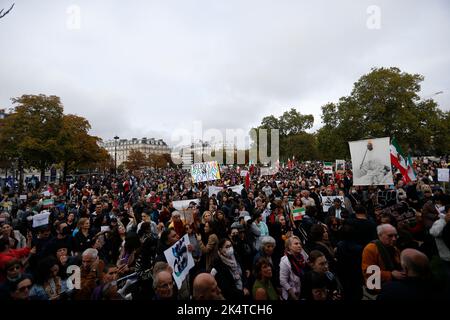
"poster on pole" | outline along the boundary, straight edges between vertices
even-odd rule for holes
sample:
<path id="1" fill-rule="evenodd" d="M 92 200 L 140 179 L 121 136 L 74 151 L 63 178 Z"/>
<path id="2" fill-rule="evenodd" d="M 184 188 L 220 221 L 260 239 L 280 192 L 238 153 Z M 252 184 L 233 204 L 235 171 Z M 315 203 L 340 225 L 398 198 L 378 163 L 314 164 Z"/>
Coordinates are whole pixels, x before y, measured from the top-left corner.
<path id="1" fill-rule="evenodd" d="M 393 177 L 391 168 L 390 153 L 390 139 L 388 136 L 383 138 L 371 139 L 349 142 L 353 171 L 353 185 L 358 186 L 389 185 L 393 185 Z"/>
<path id="2" fill-rule="evenodd" d="M 438 181 L 441 182 L 449 182 L 449 171 L 450 169 L 440 168 L 438 168 Z"/>
<path id="3" fill-rule="evenodd" d="M 324 162 L 323 165 L 323 172 L 326 174 L 333 174 L 333 166 L 332 162 Z"/>
<path id="4" fill-rule="evenodd" d="M 181 239 L 168 249 L 163 252 L 167 260 L 167 262 L 173 270 L 173 277 L 177 285 L 178 289 L 180 289 L 183 281 L 189 273 L 190 269 L 194 267 L 194 261 L 191 252 L 189 252 L 187 246 L 190 244 L 188 235 L 186 233 Z"/>
<path id="5" fill-rule="evenodd" d="M 345 170 L 345 160 L 336 160 L 336 172 L 339 173 L 343 173 Z"/>
<path id="6" fill-rule="evenodd" d="M 191 166 L 191 171 L 192 181 L 195 183 L 217 180 L 221 178 L 220 175 L 220 171 L 219 166 L 217 161 L 209 161 L 211 162 L 196 163 L 192 165 Z"/>

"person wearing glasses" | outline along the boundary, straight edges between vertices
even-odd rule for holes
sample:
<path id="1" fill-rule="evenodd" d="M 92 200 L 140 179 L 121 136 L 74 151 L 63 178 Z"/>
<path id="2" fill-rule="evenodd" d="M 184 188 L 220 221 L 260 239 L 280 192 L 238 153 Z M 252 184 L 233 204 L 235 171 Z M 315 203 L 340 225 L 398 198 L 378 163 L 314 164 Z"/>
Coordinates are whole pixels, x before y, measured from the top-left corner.
<path id="1" fill-rule="evenodd" d="M 33 284 L 30 276 L 26 274 L 22 274 L 18 280 L 12 283 L 9 289 L 9 295 L 6 300 L 30 300 L 29 296 L 30 290 Z"/>
<path id="2" fill-rule="evenodd" d="M 378 239 L 371 242 L 364 248 L 362 256 L 362 269 L 364 280 L 366 281 L 366 285 L 371 282 L 372 278 L 369 279 L 374 273 L 372 266 L 377 266 L 380 270 L 380 279 L 381 285 L 394 279 L 401 280 L 405 278 L 405 274 L 402 270 L 400 262 L 400 253 L 396 246 L 396 241 L 398 237 L 396 228 L 389 224 L 380 224 L 377 228 Z M 373 294 L 378 293 L 380 288 L 374 288 L 372 292 L 368 292 Z M 376 278 L 374 283 L 376 286 Z"/>
<path id="3" fill-rule="evenodd" d="M 176 296 L 174 293 L 174 284 L 173 279 L 171 273 L 165 270 L 163 270 L 155 274 L 154 278 L 153 287 L 155 291 L 155 295 L 154 300 L 176 300 Z"/>

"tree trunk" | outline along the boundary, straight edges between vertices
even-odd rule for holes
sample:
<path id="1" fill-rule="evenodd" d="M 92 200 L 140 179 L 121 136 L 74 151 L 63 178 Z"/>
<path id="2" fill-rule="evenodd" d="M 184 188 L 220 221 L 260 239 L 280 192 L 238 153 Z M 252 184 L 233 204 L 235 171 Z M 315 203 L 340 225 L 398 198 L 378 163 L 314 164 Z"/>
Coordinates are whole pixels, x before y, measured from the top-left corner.
<path id="1" fill-rule="evenodd" d="M 63 168 L 63 183 L 62 181 L 63 185 L 66 181 L 67 174 L 68 168 L 68 161 L 64 161 Z"/>
<path id="2" fill-rule="evenodd" d="M 23 159 L 19 158 L 18 162 L 19 178 L 19 194 L 21 194 L 23 190 L 24 176 L 24 170 Z"/>
<path id="3" fill-rule="evenodd" d="M 41 163 L 40 172 L 40 186 L 43 186 L 45 183 L 45 170 L 46 172 L 45 164 Z"/>

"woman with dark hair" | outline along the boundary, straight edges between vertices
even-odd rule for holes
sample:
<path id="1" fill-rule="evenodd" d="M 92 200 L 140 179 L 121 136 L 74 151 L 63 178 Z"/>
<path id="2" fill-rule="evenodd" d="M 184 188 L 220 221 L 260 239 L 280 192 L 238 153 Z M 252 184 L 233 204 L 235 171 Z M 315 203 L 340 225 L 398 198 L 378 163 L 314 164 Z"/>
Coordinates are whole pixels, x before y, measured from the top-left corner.
<path id="1" fill-rule="evenodd" d="M 77 224 L 76 219 L 76 213 L 72 211 L 73 212 L 69 212 L 68 216 L 67 214 L 66 222 L 67 226 L 70 231 L 71 235 L 75 229 Z"/>
<path id="2" fill-rule="evenodd" d="M 66 291 L 66 282 L 62 280 L 58 275 L 59 269 L 58 263 L 55 257 L 51 256 L 46 258 L 45 258 L 38 263 L 37 269 L 35 275 L 35 282 L 33 286 L 30 291 L 29 295 L 31 299 L 40 300 L 56 300 L 60 298 L 60 295 Z"/>
<path id="3" fill-rule="evenodd" d="M 254 300 L 279 300 L 279 296 L 272 283 L 273 269 L 272 265 L 267 258 L 262 257 L 256 262 L 254 271 L 256 280 L 253 287 L 252 293 Z"/>
<path id="4" fill-rule="evenodd" d="M 216 258 L 218 254 L 218 244 L 219 240 L 217 236 L 216 232 L 214 228 L 214 224 L 210 222 L 206 222 L 204 226 L 204 231 L 207 238 L 206 245 L 202 240 L 202 236 L 198 233 L 196 237 L 198 242 L 199 242 L 200 248 L 205 257 L 205 265 L 203 266 L 208 273 L 211 269 L 212 263 Z"/>
<path id="5" fill-rule="evenodd" d="M 317 298 L 313 289 L 318 289 L 317 283 L 315 286 L 314 283 L 317 280 L 314 280 L 320 277 L 324 280 L 324 284 L 320 288 L 325 289 L 326 295 L 324 298 L 326 300 L 341 300 L 343 291 L 340 283 L 336 276 L 331 272 L 329 270 L 328 266 L 328 262 L 325 255 L 321 252 L 317 250 L 313 250 L 309 256 L 309 263 L 311 270 L 305 274 L 303 286 L 304 290 L 303 291 L 302 296 L 308 300 L 316 300 Z"/>
<path id="6" fill-rule="evenodd" d="M 9 238 L 10 244 L 10 248 L 13 249 L 18 249 L 26 247 L 26 239 L 18 230 L 14 230 L 11 224 L 10 224 L 6 222 L 1 225 L 1 229 L 0 237 L 4 237 Z"/>
<path id="7" fill-rule="evenodd" d="M 216 228 L 218 238 L 221 239 L 226 238 L 228 234 L 228 223 L 223 211 L 220 210 L 216 212 L 215 219 L 215 230 Z"/>
<path id="8" fill-rule="evenodd" d="M 331 272 L 336 272 L 336 266 L 335 251 L 331 244 L 329 240 L 328 228 L 322 224 L 316 224 L 311 227 L 309 241 L 307 247 L 310 251 L 317 250 L 323 253 L 327 259 Z"/>
<path id="9" fill-rule="evenodd" d="M 136 233 L 130 233 L 126 235 L 125 243 L 118 258 L 117 264 L 119 275 L 125 275 L 134 272 L 135 266 L 135 262 L 136 258 L 139 254 L 139 250 L 141 247 L 141 243 L 139 238 Z"/>
<path id="10" fill-rule="evenodd" d="M 92 245 L 92 239 L 94 235 L 90 228 L 90 223 L 89 218 L 81 218 L 78 222 L 76 231 L 77 231 L 73 238 L 73 249 L 75 253 L 79 255 L 87 249 L 91 247 Z"/>
<path id="11" fill-rule="evenodd" d="M 212 273 L 215 273 L 215 278 L 220 289 L 221 289 L 222 293 L 226 300 L 233 300 L 238 301 L 250 294 L 249 290 L 246 288 L 247 280 L 244 274 L 240 263 L 236 259 L 231 241 L 226 238 L 219 240 L 218 247 L 218 254 L 212 265 Z"/>
<path id="12" fill-rule="evenodd" d="M 157 255 L 156 262 L 160 261 L 164 262 L 168 262 L 164 254 L 164 251 L 171 247 L 174 244 L 179 240 L 179 236 L 173 228 L 169 228 L 163 231 L 162 232 L 158 243 L 157 250 Z"/>

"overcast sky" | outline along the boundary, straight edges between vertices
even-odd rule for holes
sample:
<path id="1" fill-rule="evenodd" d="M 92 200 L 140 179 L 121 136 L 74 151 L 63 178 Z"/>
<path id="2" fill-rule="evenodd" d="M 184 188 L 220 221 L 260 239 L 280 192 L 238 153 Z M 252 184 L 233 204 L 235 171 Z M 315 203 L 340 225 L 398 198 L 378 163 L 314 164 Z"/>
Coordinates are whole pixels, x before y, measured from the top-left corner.
<path id="1" fill-rule="evenodd" d="M 92 0 L 50 1 L 0 0 L 0 8 L 8 8 L 15 1 L 15 8 L 0 21 L 0 107 L 11 107 L 10 98 L 26 94 L 47 94 L 61 97 L 66 113 L 73 113 L 87 118 L 92 126 L 91 133 L 107 140 L 118 134 L 121 138 L 144 137 L 164 138 L 168 143 L 174 130 L 182 128 L 190 129 L 194 120 L 202 121 L 204 128 L 230 129 L 239 128 L 246 130 L 259 124 L 264 116 L 272 114 L 278 116 L 291 107 L 297 108 L 301 113 L 315 115 L 315 130 L 320 126 L 321 106 L 349 94 L 355 81 L 373 67 L 397 66 L 403 71 L 425 75 L 421 94 L 426 97 L 438 91 L 445 91 L 434 98 L 443 110 L 450 110 L 450 4 L 447 0 L 413 1 L 380 1 L 194 0 L 134 1 Z M 380 9 L 378 21 L 376 11 L 367 10 L 373 4 Z M 71 5 L 80 9 L 80 25 L 75 10 Z"/>

